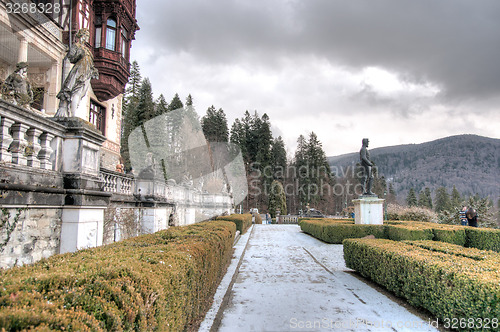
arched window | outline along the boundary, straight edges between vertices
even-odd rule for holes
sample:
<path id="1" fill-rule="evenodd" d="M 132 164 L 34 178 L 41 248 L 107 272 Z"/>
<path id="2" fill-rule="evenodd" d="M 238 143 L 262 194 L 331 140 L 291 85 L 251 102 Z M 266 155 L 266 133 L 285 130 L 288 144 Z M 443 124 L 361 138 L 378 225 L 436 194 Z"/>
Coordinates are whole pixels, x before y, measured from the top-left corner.
<path id="1" fill-rule="evenodd" d="M 107 21 L 106 30 L 106 49 L 113 50 L 114 52 L 116 43 L 116 38 L 117 24 L 115 20 L 111 18 L 110 17 Z"/>

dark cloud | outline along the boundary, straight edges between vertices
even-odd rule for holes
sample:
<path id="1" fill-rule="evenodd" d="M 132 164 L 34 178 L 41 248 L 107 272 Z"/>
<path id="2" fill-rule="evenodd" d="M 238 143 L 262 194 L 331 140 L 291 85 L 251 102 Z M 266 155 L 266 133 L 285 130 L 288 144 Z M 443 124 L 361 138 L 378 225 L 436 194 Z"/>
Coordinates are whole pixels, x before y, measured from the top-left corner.
<path id="1" fill-rule="evenodd" d="M 157 54 L 187 52 L 197 57 L 200 62 L 217 64 L 250 63 L 254 66 L 279 66 L 279 58 L 312 55 L 319 59 L 325 59 L 333 64 L 358 70 L 368 66 L 377 66 L 396 73 L 409 82 L 430 82 L 441 87 L 443 100 L 489 99 L 500 95 L 500 1 L 494 0 L 471 1 L 467 0 L 377 0 L 317 0 L 295 1 L 262 0 L 258 1 L 230 0 L 207 1 L 203 0 L 170 0 L 166 1 L 142 1 L 138 3 L 138 19 L 144 33 L 138 32 L 142 44 L 154 45 Z"/>

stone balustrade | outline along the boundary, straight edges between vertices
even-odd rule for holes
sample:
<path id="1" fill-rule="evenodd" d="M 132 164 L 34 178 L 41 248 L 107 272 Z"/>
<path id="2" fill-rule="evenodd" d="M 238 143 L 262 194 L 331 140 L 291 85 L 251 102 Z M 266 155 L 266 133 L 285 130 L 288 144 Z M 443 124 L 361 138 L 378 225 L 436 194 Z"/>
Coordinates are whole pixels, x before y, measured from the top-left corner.
<path id="1" fill-rule="evenodd" d="M 279 215 L 279 218 L 278 223 L 283 224 L 298 224 L 298 219 L 300 218 L 296 215 Z"/>
<path id="2" fill-rule="evenodd" d="M 135 182 L 133 176 L 101 168 L 100 173 L 100 177 L 103 182 L 103 191 L 107 192 L 126 195 L 133 195 L 135 188 Z"/>
<path id="3" fill-rule="evenodd" d="M 59 142 L 64 134 L 64 126 L 52 121 L 41 113 L 23 109 L 0 99 L 0 163 L 31 167 L 37 169 L 52 170 L 56 170 L 60 164 Z"/>

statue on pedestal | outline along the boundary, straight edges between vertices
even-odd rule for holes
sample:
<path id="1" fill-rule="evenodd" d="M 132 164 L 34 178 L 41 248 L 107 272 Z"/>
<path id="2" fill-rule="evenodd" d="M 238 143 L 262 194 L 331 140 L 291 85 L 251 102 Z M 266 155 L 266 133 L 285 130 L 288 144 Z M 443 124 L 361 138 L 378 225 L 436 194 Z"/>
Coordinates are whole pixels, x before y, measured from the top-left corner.
<path id="1" fill-rule="evenodd" d="M 33 93 L 31 85 L 27 77 L 27 72 L 28 62 L 18 62 L 15 71 L 7 77 L 2 87 L 2 91 L 1 91 L 3 99 L 9 101 L 22 107 L 29 105 L 33 102 Z"/>
<path id="2" fill-rule="evenodd" d="M 376 196 L 372 191 L 373 179 L 373 174 L 372 170 L 373 164 L 370 158 L 368 149 L 369 141 L 366 137 L 362 141 L 362 147 L 360 151 L 360 157 L 361 165 L 364 169 L 363 191 L 363 195 Z"/>
<path id="3" fill-rule="evenodd" d="M 78 107 L 81 100 L 86 94 L 90 84 L 90 79 L 96 79 L 99 77 L 97 69 L 94 66 L 93 56 L 91 50 L 86 44 L 89 39 L 89 31 L 86 29 L 80 29 L 76 36 L 78 40 L 71 48 L 66 56 L 73 66 L 65 80 L 61 89 L 57 96 L 60 101 L 59 108 L 55 116 L 58 117 L 73 117 Z"/>

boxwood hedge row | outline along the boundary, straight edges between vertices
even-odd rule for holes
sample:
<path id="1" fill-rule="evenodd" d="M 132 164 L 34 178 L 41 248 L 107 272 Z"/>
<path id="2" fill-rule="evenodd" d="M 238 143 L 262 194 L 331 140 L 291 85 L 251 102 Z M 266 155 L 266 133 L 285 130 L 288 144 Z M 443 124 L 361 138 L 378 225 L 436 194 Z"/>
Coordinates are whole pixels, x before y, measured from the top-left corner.
<path id="1" fill-rule="evenodd" d="M 238 229 L 242 235 L 243 234 L 244 234 L 252 224 L 252 214 L 231 214 L 233 215 L 225 216 L 221 216 L 216 219 L 219 220 L 223 220 L 230 221 L 236 224 L 237 231 Z"/>
<path id="2" fill-rule="evenodd" d="M 486 252 L 473 248 L 466 248 L 456 245 L 431 241 L 399 242 L 383 239 L 347 239 L 343 242 L 346 266 L 357 271 L 393 292 L 398 296 L 406 298 L 413 306 L 425 308 L 442 320 L 460 319 L 466 321 L 470 318 L 481 318 L 483 323 L 489 319 L 489 330 L 493 329 L 491 323 L 495 320 L 497 328 L 500 315 L 500 265 L 499 254 L 491 251 Z"/>
<path id="3" fill-rule="evenodd" d="M 109 245 L 51 257 L 32 265 L 0 271 L 0 330 L 14 331 L 23 330 L 110 331 L 150 331 L 181 331 L 197 325 L 203 316 L 232 255 L 232 246 L 236 229 L 234 223 L 223 221 L 211 221 L 183 227 L 178 227 L 130 239 Z"/>
<path id="4" fill-rule="evenodd" d="M 340 244 L 345 238 L 361 238 L 369 235 L 373 235 L 377 238 L 389 239 L 397 241 L 410 240 L 431 240 L 445 242 L 463 246 L 500 252 L 500 230 L 478 228 L 413 221 L 388 221 L 381 225 L 356 225 L 352 221 L 344 220 L 332 220 L 322 219 L 308 220 L 306 219 L 299 222 L 302 231 L 328 243 Z"/>

